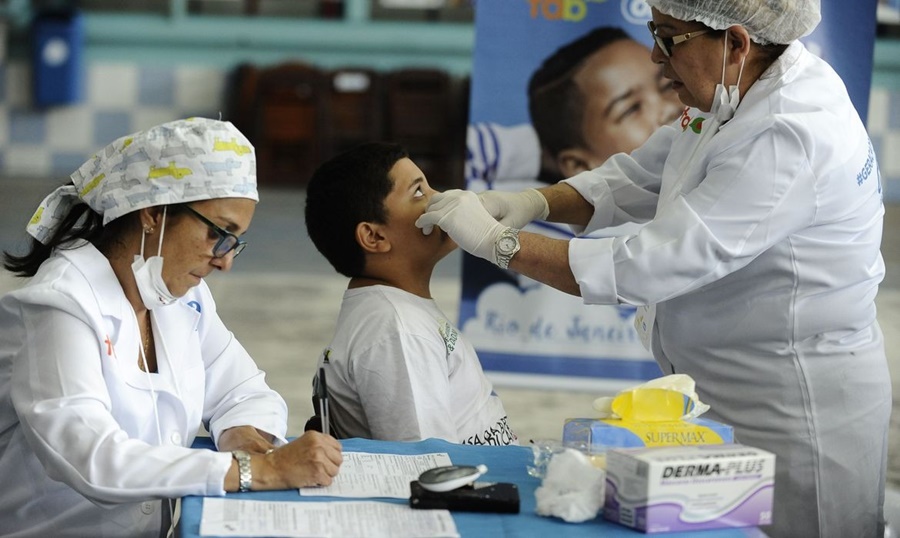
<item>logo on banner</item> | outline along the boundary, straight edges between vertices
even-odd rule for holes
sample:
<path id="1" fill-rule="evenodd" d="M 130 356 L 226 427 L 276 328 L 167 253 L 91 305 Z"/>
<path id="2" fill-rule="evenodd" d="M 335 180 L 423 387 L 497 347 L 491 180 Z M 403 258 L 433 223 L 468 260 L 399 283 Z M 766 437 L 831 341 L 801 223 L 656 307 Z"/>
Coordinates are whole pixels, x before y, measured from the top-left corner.
<path id="1" fill-rule="evenodd" d="M 605 353 L 625 360 L 642 359 L 646 353 L 642 348 L 633 348 L 640 340 L 632 322 L 638 308 L 628 305 L 616 305 L 605 309 L 595 305 L 586 309 L 580 298 L 572 296 L 560 296 L 559 292 L 547 287 L 524 288 L 505 282 L 497 282 L 487 287 L 477 299 L 474 316 L 464 320 L 463 332 L 477 349 L 529 355 L 560 354 L 590 358 L 597 353 L 596 345 L 607 346 Z"/>
<path id="2" fill-rule="evenodd" d="M 621 0 L 621 11 L 625 20 L 633 24 L 644 24 L 647 20 L 651 19 L 651 9 L 645 0 Z"/>
<path id="3" fill-rule="evenodd" d="M 588 4 L 593 3 L 605 3 L 609 0 L 526 0 L 530 8 L 530 15 L 533 20 L 539 17 L 549 20 L 564 20 L 570 22 L 580 22 L 587 16 Z M 645 0 L 621 0 L 621 12 L 624 19 L 631 24 L 641 25 L 651 18 L 651 9 Z"/>
<path id="4" fill-rule="evenodd" d="M 588 3 L 604 3 L 608 0 L 526 0 L 530 7 L 530 15 L 533 20 L 539 16 L 548 20 L 564 20 L 570 22 L 578 22 L 582 20 L 587 16 Z"/>

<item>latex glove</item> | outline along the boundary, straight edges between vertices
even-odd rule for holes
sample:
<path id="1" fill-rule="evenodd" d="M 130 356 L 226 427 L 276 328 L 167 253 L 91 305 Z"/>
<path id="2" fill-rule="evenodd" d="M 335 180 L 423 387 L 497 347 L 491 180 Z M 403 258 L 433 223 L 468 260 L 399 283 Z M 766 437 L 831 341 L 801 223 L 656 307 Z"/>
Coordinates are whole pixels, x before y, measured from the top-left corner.
<path id="1" fill-rule="evenodd" d="M 492 216 L 506 226 L 520 229 L 532 221 L 538 219 L 545 220 L 549 214 L 549 207 L 546 198 L 534 188 L 519 192 L 509 192 L 492 190 L 480 193 L 479 197 L 487 210 Z"/>
<path id="2" fill-rule="evenodd" d="M 416 226 L 422 229 L 424 234 L 428 235 L 433 231 L 433 227 L 437 226 L 450 236 L 458 246 L 467 252 L 496 264 L 495 243 L 506 227 L 497 221 L 490 215 L 474 192 L 463 190 L 449 190 L 432 196 L 425 213 L 416 220 Z"/>

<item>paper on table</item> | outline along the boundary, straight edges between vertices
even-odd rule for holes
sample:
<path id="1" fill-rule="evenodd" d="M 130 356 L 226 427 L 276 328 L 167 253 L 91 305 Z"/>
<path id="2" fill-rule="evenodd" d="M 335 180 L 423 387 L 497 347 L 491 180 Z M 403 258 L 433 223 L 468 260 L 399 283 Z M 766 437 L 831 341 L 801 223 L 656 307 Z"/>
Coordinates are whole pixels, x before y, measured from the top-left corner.
<path id="1" fill-rule="evenodd" d="M 405 499 L 410 497 L 410 482 L 416 480 L 423 471 L 436 467 L 450 465 L 451 461 L 447 453 L 434 453 L 414 455 L 382 454 L 355 452 L 343 452 L 343 461 L 338 475 L 330 486 L 318 487 L 300 488 L 300 494 L 306 496 L 330 496 L 359 498 L 370 497 L 379 497 Z"/>
<path id="2" fill-rule="evenodd" d="M 459 533 L 448 510 L 414 510 L 405 505 L 370 501 L 326 502 L 296 502 L 258 501 L 216 498 L 205 498 L 203 502 L 200 530 L 200 536 L 244 536 L 249 537 L 272 536 L 305 538 L 310 537 L 407 538 L 459 538 Z"/>

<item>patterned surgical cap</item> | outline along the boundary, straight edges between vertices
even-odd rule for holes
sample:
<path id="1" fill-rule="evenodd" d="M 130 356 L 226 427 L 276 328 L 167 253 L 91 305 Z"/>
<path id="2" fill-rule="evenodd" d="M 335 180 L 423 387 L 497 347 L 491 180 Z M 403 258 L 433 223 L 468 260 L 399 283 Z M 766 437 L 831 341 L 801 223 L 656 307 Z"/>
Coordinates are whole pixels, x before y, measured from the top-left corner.
<path id="1" fill-rule="evenodd" d="M 46 244 L 74 204 L 84 203 L 103 216 L 103 225 L 125 214 L 147 207 L 219 198 L 249 198 L 258 202 L 255 153 L 248 139 L 229 122 L 200 118 L 190 118 L 167 123 L 118 139 L 96 154 L 70 176 L 74 185 L 61 186 L 44 199 L 26 228 L 27 232 L 41 242 Z"/>

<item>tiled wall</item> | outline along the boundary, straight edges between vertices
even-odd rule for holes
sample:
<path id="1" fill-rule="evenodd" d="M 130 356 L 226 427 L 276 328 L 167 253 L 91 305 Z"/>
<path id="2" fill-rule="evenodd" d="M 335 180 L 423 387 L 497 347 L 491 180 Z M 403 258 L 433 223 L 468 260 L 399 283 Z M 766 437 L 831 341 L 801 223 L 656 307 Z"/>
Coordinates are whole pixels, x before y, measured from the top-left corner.
<path id="1" fill-rule="evenodd" d="M 225 86 L 228 73 L 214 68 L 186 66 L 168 67 L 149 67 L 132 64 L 90 63 L 87 69 L 83 99 L 80 104 L 39 110 L 32 108 L 31 71 L 26 61 L 0 65 L 0 178 L 35 176 L 64 178 L 87 159 L 93 152 L 119 137 L 175 118 L 193 116 L 219 117 L 219 113 L 225 114 Z M 884 180 L 885 200 L 900 203 L 900 88 L 874 87 L 871 93 L 868 125 Z"/>
<path id="2" fill-rule="evenodd" d="M 50 107 L 43 110 L 33 108 L 31 72 L 28 62 L 12 62 L 0 67 L 0 177 L 57 176 L 63 179 L 96 151 L 118 137 L 161 123 L 182 117 L 195 116 L 218 117 L 224 110 L 226 73 L 207 67 L 145 67 L 133 64 L 91 63 L 85 74 L 83 98 L 77 105 Z"/>

